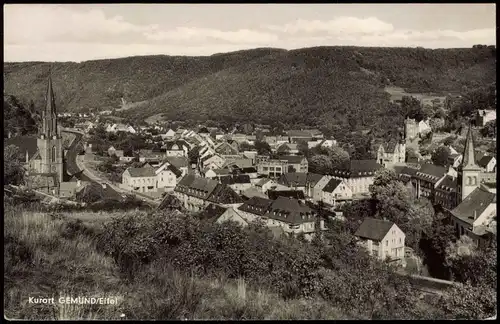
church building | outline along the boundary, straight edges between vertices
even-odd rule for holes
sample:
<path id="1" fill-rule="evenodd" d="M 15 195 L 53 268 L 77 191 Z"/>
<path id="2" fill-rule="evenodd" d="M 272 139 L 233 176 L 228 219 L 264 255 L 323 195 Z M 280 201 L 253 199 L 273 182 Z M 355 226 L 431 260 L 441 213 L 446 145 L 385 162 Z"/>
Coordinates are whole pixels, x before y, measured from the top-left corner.
<path id="1" fill-rule="evenodd" d="M 5 145 L 14 145 L 18 147 L 25 160 L 24 166 L 27 171 L 27 175 L 28 185 L 30 188 L 46 192 L 50 194 L 59 194 L 60 185 L 65 179 L 65 171 L 63 141 L 60 129 L 58 127 L 56 106 L 51 77 L 49 75 L 47 90 L 45 99 L 47 103 L 42 111 L 42 124 L 37 136 L 26 136 L 11 138 L 5 140 Z"/>

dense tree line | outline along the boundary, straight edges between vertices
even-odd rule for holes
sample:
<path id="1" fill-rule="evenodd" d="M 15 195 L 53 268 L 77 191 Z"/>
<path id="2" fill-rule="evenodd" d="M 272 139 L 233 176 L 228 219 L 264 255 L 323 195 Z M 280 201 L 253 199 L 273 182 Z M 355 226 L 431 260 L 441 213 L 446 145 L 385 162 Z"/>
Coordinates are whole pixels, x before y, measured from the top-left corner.
<path id="1" fill-rule="evenodd" d="M 9 135 L 16 136 L 35 135 L 38 130 L 37 124 L 39 121 L 39 117 L 36 113 L 32 102 L 29 106 L 25 106 L 14 96 L 4 96 L 4 107 L 3 105 L 4 122 L 3 126 L 4 132 L 4 138 L 8 137 Z"/>

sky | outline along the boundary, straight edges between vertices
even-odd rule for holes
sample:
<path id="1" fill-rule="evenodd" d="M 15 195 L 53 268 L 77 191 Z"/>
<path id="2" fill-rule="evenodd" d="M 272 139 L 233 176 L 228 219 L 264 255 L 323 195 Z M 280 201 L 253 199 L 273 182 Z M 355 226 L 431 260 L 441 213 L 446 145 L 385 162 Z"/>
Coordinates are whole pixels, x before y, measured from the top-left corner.
<path id="1" fill-rule="evenodd" d="M 39 61 L 70 61 L 79 62 L 87 60 L 157 54 L 199 56 L 262 47 L 290 49 L 319 46 L 365 46 L 447 48 L 468 47 L 477 44 L 496 45 L 495 4 L 65 4 L 6 4 L 4 8 L 4 62 Z"/>

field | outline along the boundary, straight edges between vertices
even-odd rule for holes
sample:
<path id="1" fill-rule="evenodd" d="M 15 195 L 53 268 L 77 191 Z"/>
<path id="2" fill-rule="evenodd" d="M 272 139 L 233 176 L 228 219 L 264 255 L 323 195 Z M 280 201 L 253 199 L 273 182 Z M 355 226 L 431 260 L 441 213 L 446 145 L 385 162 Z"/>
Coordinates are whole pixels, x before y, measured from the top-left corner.
<path id="1" fill-rule="evenodd" d="M 439 99 L 442 104 L 446 97 L 445 95 L 436 93 L 410 93 L 406 92 L 403 88 L 394 86 L 388 86 L 383 89 L 390 94 L 390 100 L 393 102 L 401 100 L 403 96 L 412 96 L 419 100 L 422 100 L 424 104 L 431 104 L 432 100 Z"/>

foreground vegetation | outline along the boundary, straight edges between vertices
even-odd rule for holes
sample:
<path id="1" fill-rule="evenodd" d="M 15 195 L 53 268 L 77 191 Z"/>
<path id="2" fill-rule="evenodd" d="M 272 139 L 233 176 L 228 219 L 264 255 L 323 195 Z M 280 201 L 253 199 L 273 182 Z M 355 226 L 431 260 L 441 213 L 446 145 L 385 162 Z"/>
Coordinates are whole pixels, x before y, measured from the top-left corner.
<path id="1" fill-rule="evenodd" d="M 495 311 L 495 297 L 477 299 L 487 292 L 470 283 L 439 300 L 424 301 L 419 298 L 420 294 L 405 277 L 394 272 L 390 266 L 371 258 L 355 244 L 348 223 L 329 222 L 329 229 L 322 238 L 309 243 L 286 237 L 274 238 L 269 230 L 258 225 L 242 228 L 233 223 L 218 224 L 169 211 L 88 212 L 84 211 L 41 212 L 35 203 L 29 207 L 17 205 L 7 198 L 5 208 L 5 264 L 5 313 L 8 318 L 39 319 L 117 319 L 124 316 L 128 319 L 374 319 L 483 318 Z M 26 303 L 27 297 L 32 296 L 63 296 L 118 297 L 118 305 L 34 305 Z"/>

